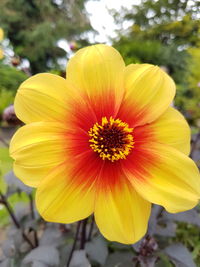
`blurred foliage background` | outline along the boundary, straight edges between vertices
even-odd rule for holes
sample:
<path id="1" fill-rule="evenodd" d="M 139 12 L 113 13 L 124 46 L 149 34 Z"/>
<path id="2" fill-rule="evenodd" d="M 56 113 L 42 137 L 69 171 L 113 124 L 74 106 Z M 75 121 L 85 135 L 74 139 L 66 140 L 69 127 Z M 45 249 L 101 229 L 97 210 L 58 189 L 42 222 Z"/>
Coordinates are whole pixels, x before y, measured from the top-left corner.
<path id="1" fill-rule="evenodd" d="M 140 5 L 133 5 L 131 10 L 124 9 L 119 12 L 113 12 L 116 22 L 122 25 L 124 20 L 131 21 L 132 25 L 124 35 L 122 28 L 119 31 L 118 39 L 114 41 L 114 45 L 121 53 L 126 60 L 127 64 L 132 62 L 139 63 L 147 62 L 165 67 L 167 71 L 173 78 L 177 85 L 177 95 L 175 100 L 175 104 L 187 117 L 191 124 L 195 126 L 199 123 L 200 108 L 200 74 L 199 70 L 200 44 L 200 1 L 177 0 L 173 1 L 167 0 L 154 1 L 150 0 L 142 0 Z"/>
<path id="2" fill-rule="evenodd" d="M 66 0 L 60 1 L 44 0 L 46 1 L 36 0 L 2 0 L 0 3 L 0 10 L 2 10 L 0 18 L 0 24 L 6 32 L 6 34 L 10 41 L 15 53 L 20 57 L 28 59 L 30 64 L 32 73 L 43 72 L 53 68 L 58 68 L 57 60 L 60 58 L 66 57 L 66 53 L 62 48 L 58 47 L 57 42 L 62 38 L 69 40 L 77 37 L 80 39 L 82 34 L 87 31 L 92 29 L 85 12 L 84 5 L 85 0 L 71 1 Z"/>
<path id="3" fill-rule="evenodd" d="M 28 76 L 41 72 L 51 72 L 64 76 L 66 63 L 76 50 L 92 43 L 89 33 L 98 34 L 91 26 L 90 19 L 85 7 L 87 0 L 0 0 L 0 27 L 5 32 L 0 41 L 0 192 L 3 197 L 0 201 L 0 267 L 26 267 L 65 266 L 66 259 L 70 254 L 75 227 L 57 225 L 44 222 L 38 215 L 33 203 L 34 193 L 31 189 L 19 182 L 12 172 L 12 161 L 9 157 L 8 146 L 10 138 L 20 123 L 16 118 L 12 105 L 17 88 Z M 200 167 L 200 5 L 200 1 L 184 0 L 142 0 L 137 5 L 133 3 L 132 8 L 125 8 L 109 10 L 118 28 L 116 38 L 109 41 L 113 46 L 119 50 L 125 60 L 126 64 L 135 63 L 151 63 L 160 66 L 173 77 L 177 86 L 177 93 L 174 104 L 185 116 L 190 124 L 193 133 L 191 156 Z M 159 207 L 155 206 L 152 213 L 148 234 L 140 243 L 133 246 L 125 246 L 103 240 L 94 225 L 92 235 L 87 241 L 85 252 L 76 254 L 82 265 L 69 265 L 72 266 L 89 266 L 88 257 L 92 266 L 111 266 L 174 267 L 189 267 L 200 266 L 200 224 L 199 207 L 191 211 L 176 215 L 170 215 Z M 9 216 L 8 202 L 19 226 Z M 32 245 L 23 240 L 25 233 L 31 241 Z M 90 232 L 93 221 L 91 217 L 87 225 Z M 124 30 L 124 22 L 130 25 L 128 29 Z"/>

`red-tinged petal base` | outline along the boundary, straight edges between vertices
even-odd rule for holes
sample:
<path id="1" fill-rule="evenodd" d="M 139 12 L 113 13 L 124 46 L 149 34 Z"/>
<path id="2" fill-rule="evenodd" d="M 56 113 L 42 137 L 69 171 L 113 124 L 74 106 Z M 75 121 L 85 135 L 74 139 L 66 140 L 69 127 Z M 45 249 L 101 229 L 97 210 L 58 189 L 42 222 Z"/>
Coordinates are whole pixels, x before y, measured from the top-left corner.
<path id="1" fill-rule="evenodd" d="M 42 182 L 39 186 L 36 193 L 36 204 L 39 211 L 41 215 L 45 220 L 53 222 L 64 223 L 71 223 L 76 221 L 81 220 L 89 216 L 94 211 L 95 193 L 96 192 L 95 185 L 95 178 L 98 176 L 99 172 L 98 162 L 90 151 L 83 153 L 78 157 L 74 158 L 72 162 L 68 161 L 63 164 L 56 167 Z"/>
<path id="2" fill-rule="evenodd" d="M 166 112 L 161 115 L 158 119 L 151 123 L 143 126 L 134 128 L 134 139 L 138 142 L 146 142 L 144 143 L 152 142 L 165 144 L 173 147 L 187 155 L 189 155 L 190 149 L 190 130 L 189 126 L 187 122 L 181 114 L 175 108 L 169 107 Z"/>
<path id="3" fill-rule="evenodd" d="M 173 100 L 175 93 L 175 85 L 172 79 L 163 71 L 159 67 L 147 64 L 132 64 L 126 67 L 125 76 L 125 94 L 120 108 L 117 116 L 122 120 L 127 122 L 131 128 L 132 127 L 141 126 L 154 121 L 160 117 L 167 109 Z"/>

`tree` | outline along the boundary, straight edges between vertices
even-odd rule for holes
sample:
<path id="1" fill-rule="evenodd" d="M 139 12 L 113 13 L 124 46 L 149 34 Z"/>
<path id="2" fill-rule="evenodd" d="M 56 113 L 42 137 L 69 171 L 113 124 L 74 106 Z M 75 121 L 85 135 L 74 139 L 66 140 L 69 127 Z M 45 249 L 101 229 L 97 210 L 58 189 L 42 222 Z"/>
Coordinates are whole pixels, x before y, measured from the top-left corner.
<path id="1" fill-rule="evenodd" d="M 35 73 L 45 71 L 50 68 L 58 66 L 57 59 L 66 56 L 66 54 L 64 50 L 58 47 L 57 42 L 61 39 L 70 40 L 74 38 L 80 38 L 81 34 L 91 29 L 91 28 L 84 6 L 84 2 L 87 0 L 80 0 L 76 1 L 70 0 L 47 0 L 43 1 L 39 0 L 0 0 L 0 7 L 1 12 L 0 19 L 0 24 L 4 29 L 8 38 L 13 46 L 15 53 L 22 58 L 27 58 L 30 62 L 32 73 Z"/>
<path id="2" fill-rule="evenodd" d="M 180 82 L 186 64 L 187 56 L 186 48 L 200 45 L 200 21 L 198 18 L 198 14 L 200 10 L 200 1 L 178 0 L 173 1 L 169 0 L 141 0 L 141 5 L 133 5 L 131 10 L 124 9 L 117 13 L 115 13 L 116 22 L 120 23 L 125 20 L 129 20 L 133 24 L 123 36 L 123 31 L 120 30 L 118 41 L 114 41 L 115 46 L 120 50 L 125 58 L 134 59 L 138 62 L 147 62 L 160 65 L 165 65 L 168 69 L 171 75 L 175 78 L 176 82 Z"/>
<path id="3" fill-rule="evenodd" d="M 139 63 L 150 63 L 158 65 L 164 65 L 177 84 L 177 95 L 175 101 L 175 105 L 190 118 L 192 123 L 200 115 L 199 111 L 200 99 L 199 86 L 200 78 L 199 62 L 200 54 L 199 50 L 200 46 L 200 20 L 198 15 L 200 11 L 200 1 L 178 0 L 141 0 L 140 5 L 133 5 L 131 10 L 125 9 L 115 14 L 116 22 L 123 25 L 122 21 L 127 20 L 133 24 L 129 28 L 126 32 L 119 30 L 119 39 L 114 41 L 114 45 L 122 54 L 128 64 L 132 62 Z"/>
<path id="4" fill-rule="evenodd" d="M 132 37 L 128 36 L 126 37 L 121 37 L 119 41 L 114 42 L 114 46 L 119 50 L 125 60 L 126 64 L 137 63 L 148 63 L 161 66 L 166 66 L 168 73 L 175 79 L 176 83 L 180 83 L 183 81 L 183 77 L 187 67 L 187 61 L 188 55 L 186 51 L 179 51 L 175 44 L 168 46 L 163 44 L 159 41 L 154 40 L 141 40 L 135 39 Z"/>
<path id="5" fill-rule="evenodd" d="M 200 48 L 190 48 L 189 47 L 188 52 L 190 56 L 188 59 L 187 66 L 187 70 L 188 70 L 185 77 L 186 84 L 186 88 L 182 93 L 177 96 L 177 104 L 179 107 L 183 106 L 186 111 L 186 115 L 188 115 L 188 118 L 193 121 L 192 122 L 196 120 L 196 124 L 197 122 L 199 127 L 200 125 L 200 120 L 199 122 L 200 114 Z"/>
<path id="6" fill-rule="evenodd" d="M 115 14 L 116 21 L 119 23 L 125 20 L 131 21 L 133 25 L 130 29 L 130 34 L 135 38 L 160 40 L 162 43 L 167 44 L 175 43 L 179 45 L 187 45 L 191 46 L 200 45 L 200 21 L 198 17 L 200 10 L 200 1 L 182 0 L 141 0 L 141 5 L 133 5 L 131 10 L 124 9 L 123 11 Z"/>

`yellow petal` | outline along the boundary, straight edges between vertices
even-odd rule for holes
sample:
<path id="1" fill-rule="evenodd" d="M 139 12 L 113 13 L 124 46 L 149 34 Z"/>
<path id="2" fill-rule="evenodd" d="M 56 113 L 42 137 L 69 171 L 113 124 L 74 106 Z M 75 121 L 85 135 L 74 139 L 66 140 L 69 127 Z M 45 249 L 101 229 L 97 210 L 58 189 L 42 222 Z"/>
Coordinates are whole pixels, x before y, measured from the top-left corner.
<path id="1" fill-rule="evenodd" d="M 53 74 L 44 73 L 42 74 L 38 74 L 30 78 L 23 82 L 18 90 L 15 100 L 14 104 L 16 113 L 18 118 L 22 120 L 23 122 L 28 123 L 39 121 L 63 121 L 66 115 L 66 102 L 68 91 L 68 86 L 65 79 Z"/>
<path id="2" fill-rule="evenodd" d="M 88 177 L 84 178 L 81 183 L 76 175 L 71 176 L 68 166 L 69 162 L 65 162 L 67 163 L 56 167 L 42 182 L 38 188 L 36 194 L 36 205 L 38 210 L 41 215 L 45 220 L 53 222 L 66 223 L 71 223 L 83 219 L 87 217 L 93 212 L 94 208 L 94 202 L 95 194 L 94 185 Z"/>
<path id="3" fill-rule="evenodd" d="M 10 144 L 10 154 L 13 159 L 15 159 L 14 167 L 14 171 L 17 177 L 21 179 L 24 183 L 30 186 L 37 187 L 40 182 L 48 173 L 51 169 L 64 161 L 64 154 L 65 150 L 64 146 L 65 142 L 63 139 L 64 126 L 60 123 L 48 122 L 36 122 L 24 126 L 17 131 L 13 137 Z"/>
<path id="4" fill-rule="evenodd" d="M 95 218 L 97 225 L 101 232 L 107 239 L 111 241 L 115 241 L 126 244 L 132 244 L 136 242 L 146 234 L 147 228 L 151 207 L 150 203 L 142 198 L 138 194 L 130 184 L 125 176 L 121 178 L 123 178 L 120 184 L 118 182 L 115 186 L 111 186 L 110 189 L 104 190 L 99 191 L 96 197 L 95 202 Z"/>
<path id="5" fill-rule="evenodd" d="M 135 165 L 134 161 L 138 161 L 132 157 L 132 164 L 129 162 L 129 168 L 124 169 L 126 175 L 139 194 L 147 200 L 153 203 L 161 205 L 165 207 L 167 211 L 174 213 L 175 212 L 181 212 L 193 208 L 198 202 L 200 195 L 200 177 L 198 169 L 192 160 L 184 154 L 169 146 L 157 143 L 148 143 L 144 144 L 141 144 L 141 151 L 147 151 L 149 155 L 149 158 L 143 158 L 136 168 L 132 167 Z"/>
<path id="6" fill-rule="evenodd" d="M 3 40 L 4 36 L 4 32 L 2 28 L 0 28 L 0 42 Z"/>
<path id="7" fill-rule="evenodd" d="M 4 53 L 2 49 L 0 47 L 0 60 L 3 59 L 4 55 Z"/>
<path id="8" fill-rule="evenodd" d="M 139 127 L 134 128 L 135 142 L 141 141 L 150 142 L 157 142 L 165 144 L 171 146 L 188 155 L 189 155 L 190 151 L 190 130 L 189 126 L 187 122 L 181 114 L 180 112 L 175 109 L 170 107 L 155 121 L 149 124 Z"/>
<path id="9" fill-rule="evenodd" d="M 124 92 L 124 74 L 125 66 L 123 60 L 118 51 L 113 48 L 102 44 L 87 47 L 79 50 L 69 61 L 67 68 L 67 80 L 75 86 L 83 95 L 87 95 L 94 108 L 98 113 L 100 108 L 105 115 L 107 109 L 112 107 L 114 113 L 110 115 L 114 116 L 118 109 L 122 99 Z"/>
<path id="10" fill-rule="evenodd" d="M 162 70 L 159 67 L 148 64 L 144 64 L 136 65 L 135 64 L 127 66 L 125 74 L 125 84 L 126 94 L 119 112 L 120 119 L 126 119 L 130 126 L 134 127 L 146 124 L 151 122 L 158 118 L 169 106 L 173 99 L 175 94 L 175 85 L 172 79 Z"/>

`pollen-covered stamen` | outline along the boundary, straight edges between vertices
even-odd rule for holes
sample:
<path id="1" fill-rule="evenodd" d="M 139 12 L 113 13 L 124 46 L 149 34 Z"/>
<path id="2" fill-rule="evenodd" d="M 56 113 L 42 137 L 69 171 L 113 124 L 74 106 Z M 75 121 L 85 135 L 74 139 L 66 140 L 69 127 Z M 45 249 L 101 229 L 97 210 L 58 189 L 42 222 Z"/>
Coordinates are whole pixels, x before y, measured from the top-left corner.
<path id="1" fill-rule="evenodd" d="M 106 117 L 102 117 L 102 124 L 97 123 L 90 129 L 88 133 L 90 137 L 89 143 L 90 141 L 90 147 L 95 151 L 93 152 L 98 152 L 100 156 L 103 160 L 107 159 L 113 162 L 120 159 L 125 159 L 130 152 L 134 145 L 133 137 L 132 133 L 134 128 L 129 128 L 128 124 L 123 122 L 119 119 L 113 119 L 111 116 L 108 120 Z"/>

